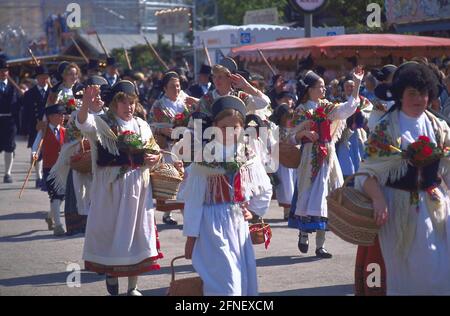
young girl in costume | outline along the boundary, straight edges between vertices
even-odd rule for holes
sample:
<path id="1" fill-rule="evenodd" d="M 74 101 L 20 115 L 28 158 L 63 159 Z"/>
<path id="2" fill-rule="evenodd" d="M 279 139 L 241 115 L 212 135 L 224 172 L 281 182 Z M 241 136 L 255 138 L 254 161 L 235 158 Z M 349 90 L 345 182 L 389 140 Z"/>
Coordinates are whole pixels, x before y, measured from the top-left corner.
<path id="1" fill-rule="evenodd" d="M 250 150 L 245 143 L 236 142 L 236 136 L 240 134 L 244 126 L 246 111 L 245 105 L 238 97 L 226 96 L 215 100 L 211 110 L 213 125 L 218 133 L 215 138 L 205 146 L 204 153 L 211 152 L 215 156 L 200 163 L 193 162 L 187 170 L 188 175 L 182 196 L 185 203 L 183 235 L 187 237 L 185 248 L 185 258 L 192 258 L 193 266 L 203 280 L 204 295 L 221 295 L 238 296 L 258 294 L 255 256 L 247 222 L 251 217 L 251 211 L 262 217 L 268 210 L 272 194 L 272 186 L 258 155 Z M 225 137 L 226 128 L 234 129 L 235 137 Z"/>

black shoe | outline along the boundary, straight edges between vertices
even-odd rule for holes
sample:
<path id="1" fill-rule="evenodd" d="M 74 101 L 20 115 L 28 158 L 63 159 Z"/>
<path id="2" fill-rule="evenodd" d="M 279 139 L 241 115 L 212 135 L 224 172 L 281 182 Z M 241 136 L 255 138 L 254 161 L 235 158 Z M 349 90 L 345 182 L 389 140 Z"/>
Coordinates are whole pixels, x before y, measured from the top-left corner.
<path id="1" fill-rule="evenodd" d="M 177 221 L 176 221 L 170 216 L 163 216 L 163 221 L 165 224 L 172 225 L 176 225 L 178 224 Z"/>
<path id="2" fill-rule="evenodd" d="M 5 183 L 13 183 L 13 179 L 12 179 L 11 175 L 5 175 L 3 181 Z"/>
<path id="3" fill-rule="evenodd" d="M 119 285 L 118 280 L 117 278 L 117 283 L 113 285 L 111 285 L 108 283 L 108 279 L 112 279 L 115 277 L 112 277 L 106 276 L 106 287 L 109 294 L 113 296 L 118 296 L 119 294 Z"/>
<path id="4" fill-rule="evenodd" d="M 325 248 L 321 247 L 322 248 L 316 249 L 316 253 L 315 251 L 317 257 L 327 259 L 332 258 L 332 254 L 328 253 L 328 252 Z"/>
<path id="5" fill-rule="evenodd" d="M 309 239 L 307 234 L 305 239 L 302 238 L 302 234 L 300 232 L 299 234 L 298 247 L 301 253 L 307 253 L 309 248 Z"/>

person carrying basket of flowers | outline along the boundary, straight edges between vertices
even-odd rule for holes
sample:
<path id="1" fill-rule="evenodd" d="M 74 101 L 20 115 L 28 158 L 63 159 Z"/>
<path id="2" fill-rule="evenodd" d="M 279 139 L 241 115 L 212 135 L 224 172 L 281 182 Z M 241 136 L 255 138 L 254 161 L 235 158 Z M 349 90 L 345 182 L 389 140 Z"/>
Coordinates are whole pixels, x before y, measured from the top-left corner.
<path id="1" fill-rule="evenodd" d="M 93 166 L 93 176 L 89 214 L 86 230 L 83 258 L 87 270 L 106 274 L 106 288 L 111 295 L 117 295 L 119 290 L 118 277 L 128 277 L 128 295 L 137 296 L 142 294 L 137 290 L 137 278 L 140 274 L 159 268 L 157 260 L 163 257 L 160 251 L 154 215 L 150 177 L 150 169 L 155 167 L 161 160 L 159 150 L 148 124 L 143 120 L 134 116 L 137 97 L 134 84 L 128 81 L 120 81 L 111 88 L 110 97 L 110 110 L 102 115 L 93 115 L 88 112 L 90 105 L 98 94 L 98 86 L 87 87 L 84 92 L 83 104 L 77 114 L 76 125 L 91 144 L 92 161 L 96 162 Z"/>

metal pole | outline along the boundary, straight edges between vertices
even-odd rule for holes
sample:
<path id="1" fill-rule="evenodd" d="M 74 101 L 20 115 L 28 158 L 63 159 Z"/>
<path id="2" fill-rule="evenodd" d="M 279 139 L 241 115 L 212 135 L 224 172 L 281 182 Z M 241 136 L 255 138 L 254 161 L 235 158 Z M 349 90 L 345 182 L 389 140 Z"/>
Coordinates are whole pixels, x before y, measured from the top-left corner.
<path id="1" fill-rule="evenodd" d="M 192 45 L 194 57 L 194 76 L 196 82 L 197 80 L 198 59 L 197 56 L 197 50 L 195 46 L 195 40 L 196 42 L 195 34 L 197 27 L 197 20 L 196 5 L 196 1 L 194 0 L 193 3 L 192 10 L 193 12 L 192 16 L 193 20 L 193 41 Z"/>
<path id="2" fill-rule="evenodd" d="M 308 38 L 312 37 L 313 18 L 312 14 L 309 13 L 305 13 L 304 17 L 304 21 L 305 37 Z"/>

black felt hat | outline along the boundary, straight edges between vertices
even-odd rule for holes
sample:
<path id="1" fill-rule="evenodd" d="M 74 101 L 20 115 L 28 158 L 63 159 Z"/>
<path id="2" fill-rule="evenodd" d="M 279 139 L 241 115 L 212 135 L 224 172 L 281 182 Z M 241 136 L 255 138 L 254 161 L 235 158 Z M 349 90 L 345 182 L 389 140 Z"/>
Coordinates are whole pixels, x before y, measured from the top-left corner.
<path id="1" fill-rule="evenodd" d="M 116 60 L 114 57 L 108 57 L 106 60 L 106 66 L 119 67 L 120 65 Z"/>
<path id="2" fill-rule="evenodd" d="M 60 104 L 54 104 L 45 107 L 45 115 L 58 114 L 65 114 L 66 112 L 66 108 L 64 105 Z"/>
<path id="3" fill-rule="evenodd" d="M 49 75 L 50 73 L 47 67 L 43 65 L 40 65 L 35 67 L 35 72 L 34 76 L 35 78 L 40 75 Z"/>
<path id="4" fill-rule="evenodd" d="M 212 69 L 209 65 L 207 65 L 203 64 L 200 69 L 199 74 L 211 75 Z"/>
<path id="5" fill-rule="evenodd" d="M 213 121 L 217 116 L 218 114 L 225 110 L 229 109 L 233 109 L 239 112 L 245 119 L 247 111 L 247 110 L 245 105 L 243 101 L 240 99 L 234 96 L 224 96 L 216 99 L 213 103 L 211 112 Z"/>
<path id="6" fill-rule="evenodd" d="M 0 57 L 0 69 L 8 69 L 8 67 L 6 59 L 2 57 Z"/>
<path id="7" fill-rule="evenodd" d="M 125 80 L 121 80 L 115 84 L 114 85 L 111 89 L 111 90 L 113 94 L 114 95 L 120 92 L 131 95 L 136 95 L 136 90 L 135 86 L 131 81 Z"/>

